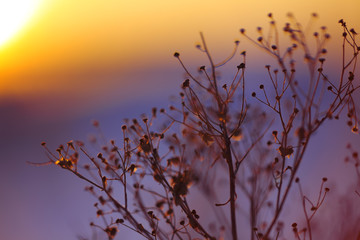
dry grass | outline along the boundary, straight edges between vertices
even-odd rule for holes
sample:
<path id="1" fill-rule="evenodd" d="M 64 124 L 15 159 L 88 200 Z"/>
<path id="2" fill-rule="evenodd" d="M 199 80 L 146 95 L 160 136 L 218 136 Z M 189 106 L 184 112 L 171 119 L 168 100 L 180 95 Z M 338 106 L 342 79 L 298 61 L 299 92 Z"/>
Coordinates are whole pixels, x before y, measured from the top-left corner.
<path id="1" fill-rule="evenodd" d="M 357 34 L 354 29 L 349 29 L 343 20 L 339 21 L 343 31 L 343 42 L 340 78 L 331 80 L 324 71 L 327 53 L 326 45 L 331 37 L 323 26 L 309 38 L 301 25 L 289 14 L 289 21 L 281 31 L 270 13 L 270 23 L 269 32 L 265 33 L 258 27 L 258 39 L 250 38 L 244 29 L 240 29 L 240 34 L 251 41 L 274 59 L 274 64 L 264 66 L 269 78 L 250 94 L 247 85 L 246 51 L 238 53 L 239 42 L 235 42 L 233 51 L 228 58 L 218 63 L 213 59 L 201 33 L 201 44 L 196 47 L 207 56 L 209 62 L 194 73 L 190 72 L 178 53 L 174 54 L 188 76 L 182 84 L 179 106 L 170 106 L 169 110 L 154 108 L 150 117 L 145 117 L 140 120 L 127 120 L 122 127 L 122 139 L 119 143 L 112 140 L 102 143 L 102 151 L 96 156 L 91 155 L 82 142 L 69 142 L 54 153 L 44 145 L 51 162 L 88 183 L 87 190 L 97 199 L 95 206 L 100 223 L 91 223 L 92 226 L 105 232 L 110 240 L 116 238 L 120 230 L 127 229 L 136 232 L 145 239 L 239 239 L 245 230 L 250 239 L 284 239 L 284 228 L 292 228 L 294 239 L 313 239 L 312 227 L 314 215 L 318 212 L 329 190 L 326 177 L 321 182 L 318 196 L 306 196 L 297 174 L 311 139 L 328 119 L 339 119 L 343 111 L 347 116 L 347 121 L 352 131 L 358 133 L 357 105 L 352 96 L 358 88 L 358 80 L 355 75 L 360 48 L 356 41 Z M 299 190 L 305 222 L 303 227 L 296 223 L 280 221 L 294 184 Z M 224 65 L 238 61 L 232 78 L 219 78 L 219 72 Z M 299 56 L 304 60 L 309 75 L 297 72 Z M 289 37 L 290 46 L 284 47 L 279 45 L 279 35 L 283 33 Z M 357 172 L 359 163 L 357 155 L 353 149 L 352 154 Z M 95 122 L 94 126 L 100 129 L 99 123 Z"/>

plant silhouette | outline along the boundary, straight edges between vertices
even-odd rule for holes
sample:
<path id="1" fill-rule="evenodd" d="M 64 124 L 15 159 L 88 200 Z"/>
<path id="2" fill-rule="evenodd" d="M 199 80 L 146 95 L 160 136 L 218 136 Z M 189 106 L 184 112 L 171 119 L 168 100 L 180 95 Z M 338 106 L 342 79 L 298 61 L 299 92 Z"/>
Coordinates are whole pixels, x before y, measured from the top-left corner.
<path id="1" fill-rule="evenodd" d="M 108 239 L 114 239 L 125 229 L 139 233 L 139 239 L 229 239 L 236 240 L 245 235 L 252 239 L 284 239 L 284 228 L 291 228 L 295 239 L 313 239 L 312 223 L 314 215 L 319 212 L 329 190 L 325 176 L 320 183 L 318 196 L 305 196 L 298 172 L 312 138 L 325 121 L 345 117 L 351 131 L 358 133 L 357 105 L 353 97 L 359 87 L 356 75 L 357 60 L 360 49 L 355 30 L 348 27 L 345 21 L 340 20 L 339 24 L 343 28 L 341 70 L 337 79 L 327 76 L 324 69 L 327 55 L 326 45 L 330 38 L 325 26 L 309 37 L 302 26 L 291 14 L 282 31 L 289 39 L 289 46 L 280 46 L 280 30 L 273 16 L 269 13 L 270 25 L 267 33 L 261 28 L 256 28 L 259 36 L 255 38 L 248 36 L 245 29 L 240 30 L 241 35 L 263 50 L 263 54 L 271 56 L 274 60 L 272 65 L 266 65 L 264 69 L 268 76 L 255 92 L 249 89 L 247 79 L 247 53 L 239 50 L 239 41 L 235 42 L 233 52 L 224 61 L 216 62 L 208 49 L 204 36 L 200 33 L 201 43 L 196 46 L 208 59 L 207 64 L 198 68 L 198 72 L 191 72 L 179 53 L 173 54 L 187 75 L 180 87 L 179 104 L 163 109 L 152 108 L 150 116 L 126 121 L 122 127 L 122 139 L 119 143 L 112 140 L 101 143 L 101 152 L 94 156 L 82 141 L 71 141 L 59 147 L 55 152 L 42 143 L 49 156 L 49 162 L 73 174 L 88 184 L 86 190 L 96 198 L 95 208 L 99 223 L 91 222 L 91 226 L 105 232 Z M 279 221 L 295 185 L 300 193 L 304 224 Z M 220 72 L 223 66 L 235 63 L 232 78 L 221 77 Z M 358 159 L 356 151 L 351 149 L 355 167 L 358 171 Z M 308 74 L 299 71 L 299 63 L 303 62 Z M 100 130 L 100 123 L 94 122 L 94 126 Z M 249 223 L 244 226 L 244 218 Z"/>

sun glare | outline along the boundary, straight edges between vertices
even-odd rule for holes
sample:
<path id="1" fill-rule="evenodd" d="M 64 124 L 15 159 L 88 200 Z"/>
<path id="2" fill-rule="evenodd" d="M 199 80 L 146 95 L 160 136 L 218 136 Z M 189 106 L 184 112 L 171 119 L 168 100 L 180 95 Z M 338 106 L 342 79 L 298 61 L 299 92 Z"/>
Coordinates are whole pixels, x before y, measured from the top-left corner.
<path id="1" fill-rule="evenodd" d="M 33 15 L 35 11 L 39 6 L 42 0 L 5 0 L 0 2 L 0 46 L 8 41 L 20 30 Z"/>

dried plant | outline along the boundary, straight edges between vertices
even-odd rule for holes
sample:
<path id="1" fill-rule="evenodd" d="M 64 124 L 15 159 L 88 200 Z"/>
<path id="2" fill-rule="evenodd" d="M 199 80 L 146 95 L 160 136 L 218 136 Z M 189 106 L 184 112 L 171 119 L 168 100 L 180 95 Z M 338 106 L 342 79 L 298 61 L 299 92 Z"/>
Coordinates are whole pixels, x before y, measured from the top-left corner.
<path id="1" fill-rule="evenodd" d="M 172 106 L 167 110 L 153 108 L 150 116 L 126 121 L 122 128 L 122 139 L 118 142 L 112 140 L 101 143 L 101 152 L 96 155 L 81 142 L 68 142 L 66 146 L 61 145 L 55 154 L 42 143 L 50 158 L 49 162 L 62 168 L 88 183 L 86 190 L 96 198 L 96 214 L 103 223 L 91 223 L 92 226 L 105 232 L 109 239 L 114 239 L 118 232 L 126 228 L 138 233 L 145 239 L 238 239 L 240 235 L 255 239 L 283 239 L 285 227 L 292 228 L 295 239 L 313 239 L 311 229 L 313 217 L 322 204 L 329 189 L 325 185 L 328 178 L 323 178 L 317 199 L 305 195 L 297 174 L 311 139 L 326 120 L 339 118 L 345 110 L 352 131 L 357 133 L 359 121 L 353 96 L 358 88 L 355 77 L 356 64 L 360 48 L 356 41 L 357 34 L 354 29 L 349 29 L 343 20 L 339 21 L 343 29 L 342 66 L 339 79 L 331 79 L 325 74 L 326 44 L 330 38 L 325 27 L 321 27 L 309 40 L 301 24 L 291 15 L 283 30 L 290 40 L 290 46 L 284 49 L 280 45 L 280 30 L 270 13 L 270 27 L 267 35 L 259 26 L 257 39 L 248 36 L 243 28 L 240 33 L 275 59 L 274 64 L 264 66 L 269 78 L 257 90 L 249 94 L 246 72 L 246 51 L 238 53 L 239 40 L 235 42 L 234 50 L 227 59 L 217 63 L 212 56 L 201 33 L 201 44 L 196 47 L 208 57 L 208 64 L 200 67 L 196 73 L 191 72 L 183 61 L 179 53 L 174 54 L 183 68 L 187 77 L 181 85 L 180 104 Z M 298 185 L 306 224 L 302 228 L 296 223 L 285 223 L 280 220 L 294 183 Z M 219 71 L 226 64 L 231 64 L 238 61 L 232 78 L 221 77 Z M 298 72 L 298 63 L 304 60 L 308 75 Z M 95 128 L 101 129 L 98 122 L 94 122 Z"/>

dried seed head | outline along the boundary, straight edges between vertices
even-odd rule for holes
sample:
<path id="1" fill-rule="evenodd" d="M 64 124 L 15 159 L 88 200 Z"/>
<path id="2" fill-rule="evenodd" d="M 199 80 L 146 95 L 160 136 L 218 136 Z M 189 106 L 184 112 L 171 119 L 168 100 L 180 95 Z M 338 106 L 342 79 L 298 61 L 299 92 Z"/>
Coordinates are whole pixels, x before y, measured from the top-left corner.
<path id="1" fill-rule="evenodd" d="M 97 209 L 97 213 L 96 211 L 97 217 L 98 217 L 103 215 L 103 211 L 99 209 L 98 211 Z"/>
<path id="2" fill-rule="evenodd" d="M 286 32 L 291 32 L 290 24 L 289 23 L 285 23 L 285 27 L 282 29 Z"/>
<path id="3" fill-rule="evenodd" d="M 101 205 L 103 205 L 107 202 L 106 201 L 103 197 L 104 196 L 100 196 L 98 199 Z"/>
<path id="4" fill-rule="evenodd" d="M 124 223 L 124 219 L 117 219 L 116 222 L 117 224 L 121 224 Z"/>
<path id="5" fill-rule="evenodd" d="M 155 117 L 156 117 L 157 112 L 157 108 L 155 107 L 153 107 L 152 110 L 152 116 Z"/>
<path id="6" fill-rule="evenodd" d="M 237 129 L 233 134 L 232 139 L 235 141 L 239 141 L 243 139 L 243 134 L 241 128 Z"/>
<path id="7" fill-rule="evenodd" d="M 92 124 L 94 127 L 98 127 L 99 126 L 99 122 L 97 120 L 93 120 L 92 123 Z"/>
<path id="8" fill-rule="evenodd" d="M 348 80 L 351 81 L 355 80 L 354 79 L 354 73 L 350 71 L 349 74 Z"/>
<path id="9" fill-rule="evenodd" d="M 245 68 L 245 63 L 242 63 L 236 67 L 239 69 L 241 69 Z"/>
<path id="10" fill-rule="evenodd" d="M 186 88 L 189 87 L 190 82 L 189 79 L 187 79 L 183 82 L 182 87 L 184 89 Z"/>
<path id="11" fill-rule="evenodd" d="M 353 134 L 354 133 L 358 133 L 358 129 L 355 125 L 352 129 Z"/>
<path id="12" fill-rule="evenodd" d="M 299 136 L 299 140 L 300 138 L 301 140 L 305 138 L 306 134 L 306 132 L 304 128 L 305 127 L 300 127 L 296 130 L 295 134 L 298 138 Z"/>
<path id="13" fill-rule="evenodd" d="M 282 146 L 278 148 L 278 151 L 282 157 L 285 157 L 290 158 L 290 157 L 294 152 L 294 148 L 292 146 L 282 147 Z"/>

